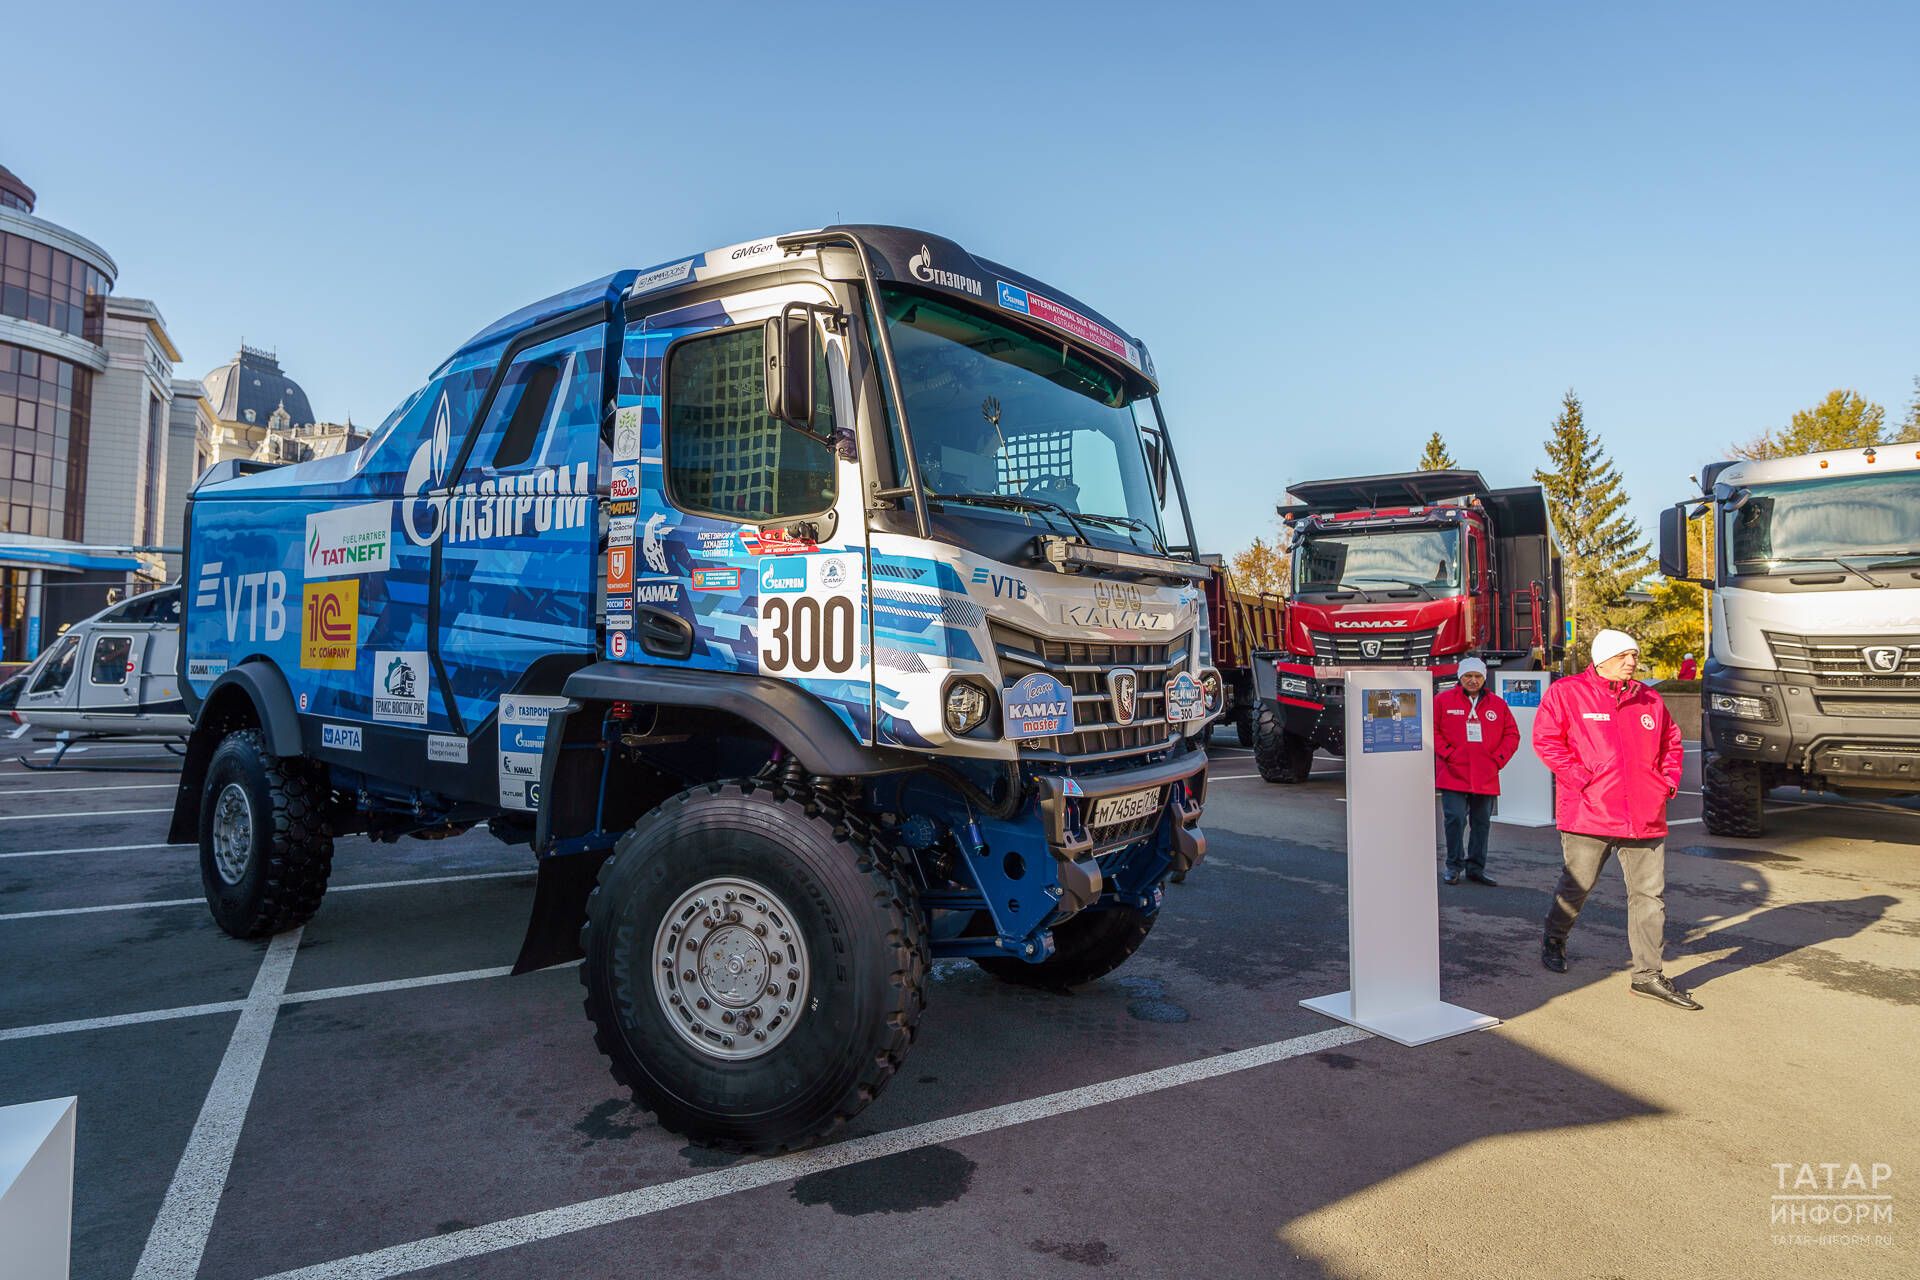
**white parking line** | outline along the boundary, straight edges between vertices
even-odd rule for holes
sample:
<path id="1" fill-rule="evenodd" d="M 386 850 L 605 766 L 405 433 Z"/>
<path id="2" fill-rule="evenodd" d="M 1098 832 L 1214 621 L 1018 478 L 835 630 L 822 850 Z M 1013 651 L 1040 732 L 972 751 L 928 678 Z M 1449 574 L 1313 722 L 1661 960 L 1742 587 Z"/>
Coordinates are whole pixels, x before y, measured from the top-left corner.
<path id="1" fill-rule="evenodd" d="M 136 1280 L 191 1280 L 197 1273 L 238 1142 L 301 937 L 302 927 L 273 937 L 149 1235 L 134 1274 Z"/>
<path id="2" fill-rule="evenodd" d="M 9 852 L 0 854 L 0 859 L 6 859 L 103 852 L 116 852 L 195 847 L 189 844 L 152 843 L 154 844 L 135 844 L 116 846 L 101 846 Z"/>
<path id="3" fill-rule="evenodd" d="M 1368 1032 L 1340 1026 L 1294 1038 L 894 1130 L 507 1219 L 280 1273 L 267 1280 L 380 1280 L 722 1197 L 864 1162 L 1129 1099 L 1278 1062 L 1371 1038 Z"/>
<path id="4" fill-rule="evenodd" d="M 7 821 L 46 820 L 141 815 L 172 812 L 172 806 L 161 808 L 151 808 L 124 810 L 80 812 L 59 812 L 0 816 L 0 822 Z"/>
<path id="5" fill-rule="evenodd" d="M 179 783 L 158 783 L 154 784 L 118 784 L 106 786 L 85 786 L 42 788 L 22 788 L 0 787 L 0 796 L 125 790 L 138 789 L 177 789 Z"/>
<path id="6" fill-rule="evenodd" d="M 0 914 L 0 922 L 18 920 L 37 919 L 176 906 L 204 904 L 204 897 L 192 897 L 30 911 Z M 531 876 L 535 874 L 534 868 L 516 870 L 452 875 L 366 883 L 329 886 L 327 893 L 338 893 Z"/>

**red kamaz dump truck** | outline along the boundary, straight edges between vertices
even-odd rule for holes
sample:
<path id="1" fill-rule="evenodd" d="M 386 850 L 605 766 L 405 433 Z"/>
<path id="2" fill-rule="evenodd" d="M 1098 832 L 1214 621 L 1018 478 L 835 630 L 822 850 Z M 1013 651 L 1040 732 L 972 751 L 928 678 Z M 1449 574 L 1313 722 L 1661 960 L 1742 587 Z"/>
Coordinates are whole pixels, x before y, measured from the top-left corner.
<path id="1" fill-rule="evenodd" d="M 1214 728 L 1232 726 L 1242 747 L 1251 746 L 1257 703 L 1254 669 L 1257 653 L 1279 650 L 1282 644 L 1285 598 L 1276 594 L 1245 590 L 1217 555 L 1201 557 L 1216 569 L 1205 585 L 1212 659 L 1224 685 L 1224 708 Z"/>
<path id="2" fill-rule="evenodd" d="M 1344 753 L 1344 672 L 1353 666 L 1413 666 L 1430 668 L 1437 688 L 1450 686 L 1461 658 L 1478 655 L 1491 667 L 1545 668 L 1559 663 L 1564 649 L 1561 563 L 1542 490 L 1537 485 L 1491 490 L 1478 471 L 1442 470 L 1328 480 L 1294 485 L 1278 514 L 1290 529 L 1291 583 L 1281 645 L 1255 653 L 1252 665 L 1256 689 L 1252 734 L 1258 769 L 1267 781 L 1289 783 L 1306 779 L 1316 749 Z"/>

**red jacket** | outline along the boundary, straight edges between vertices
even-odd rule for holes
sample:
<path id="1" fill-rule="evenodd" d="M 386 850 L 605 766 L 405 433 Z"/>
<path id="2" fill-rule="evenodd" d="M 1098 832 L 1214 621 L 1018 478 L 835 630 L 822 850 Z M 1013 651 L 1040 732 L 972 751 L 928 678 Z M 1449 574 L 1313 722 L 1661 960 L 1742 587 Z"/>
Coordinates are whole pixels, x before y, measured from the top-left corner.
<path id="1" fill-rule="evenodd" d="M 1657 838 L 1667 834 L 1666 805 L 1680 785 L 1684 751 L 1680 731 L 1659 696 L 1638 680 L 1611 684 L 1590 667 L 1585 672 L 1551 682 L 1532 728 L 1535 751 L 1557 778 L 1556 825 L 1564 831 L 1614 839 Z"/>
<path id="2" fill-rule="evenodd" d="M 1519 733 L 1511 711 L 1497 695 L 1484 688 L 1475 701 L 1458 685 L 1437 694 L 1434 700 L 1436 784 L 1439 789 L 1487 795 L 1499 795 L 1499 773 L 1519 748 Z M 1476 722 L 1480 727 L 1480 742 L 1470 741 L 1467 725 Z"/>

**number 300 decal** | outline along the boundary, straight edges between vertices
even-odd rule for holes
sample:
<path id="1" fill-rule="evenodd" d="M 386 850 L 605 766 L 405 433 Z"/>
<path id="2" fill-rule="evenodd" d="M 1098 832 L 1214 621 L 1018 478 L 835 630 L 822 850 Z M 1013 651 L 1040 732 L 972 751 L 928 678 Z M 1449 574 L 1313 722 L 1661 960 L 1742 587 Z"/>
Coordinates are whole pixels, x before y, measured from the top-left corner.
<path id="1" fill-rule="evenodd" d="M 817 675 L 846 675 L 859 664 L 858 603 L 859 575 L 847 572 L 846 564 L 827 565 L 828 557 L 804 557 L 815 564 L 812 574 L 801 568 L 779 578 L 763 573 L 760 600 L 758 638 L 760 669 L 766 674 Z"/>

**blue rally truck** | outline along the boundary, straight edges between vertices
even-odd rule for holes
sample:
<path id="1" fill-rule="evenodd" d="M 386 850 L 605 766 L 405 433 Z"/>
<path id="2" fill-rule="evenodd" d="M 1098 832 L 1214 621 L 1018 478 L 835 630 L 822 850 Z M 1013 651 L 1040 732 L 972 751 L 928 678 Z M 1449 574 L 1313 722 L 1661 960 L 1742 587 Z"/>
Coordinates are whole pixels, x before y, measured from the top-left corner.
<path id="1" fill-rule="evenodd" d="M 588 1015 L 615 1077 L 668 1128 L 714 1145 L 763 1150 L 812 1141 L 869 1103 L 898 1068 L 916 1032 L 932 957 L 968 957 L 1001 980 L 1058 987 L 1092 980 L 1124 962 L 1154 926 L 1163 888 L 1204 857 L 1205 733 L 1222 704 L 1190 518 L 1145 346 L 1071 296 L 931 234 L 885 226 L 829 226 L 616 273 L 510 314 L 463 344 L 355 453 L 276 468 L 220 463 L 193 490 L 187 520 L 181 684 L 195 718 L 170 839 L 198 843 L 206 898 L 221 929 L 250 938 L 298 926 L 319 908 L 337 835 L 438 838 L 484 822 L 499 839 L 531 845 L 539 878 L 518 970 L 580 959 Z"/>

